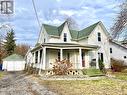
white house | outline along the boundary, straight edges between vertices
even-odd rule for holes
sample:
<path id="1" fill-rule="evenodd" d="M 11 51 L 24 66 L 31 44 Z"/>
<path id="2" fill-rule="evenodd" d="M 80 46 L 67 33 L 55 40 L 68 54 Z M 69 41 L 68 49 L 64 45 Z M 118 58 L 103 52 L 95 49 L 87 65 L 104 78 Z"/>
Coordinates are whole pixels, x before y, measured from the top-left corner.
<path id="1" fill-rule="evenodd" d="M 110 57 L 111 59 L 110 50 L 110 37 L 106 29 L 102 23 L 101 21 L 100 21 L 81 30 L 80 31 L 74 30 L 69 29 L 67 21 L 64 22 L 64 23 L 59 26 L 55 26 L 43 24 L 41 29 L 39 37 L 36 45 L 31 51 L 32 56 L 31 59 L 32 62 L 31 63 L 27 63 L 28 65 L 32 63 L 34 68 L 38 68 L 40 72 L 43 71 L 47 71 L 52 70 L 52 63 L 54 63 L 56 58 L 57 59 L 61 60 L 65 59 L 69 60 L 72 64 L 73 62 L 73 69 L 76 70 L 81 70 L 86 68 L 95 67 L 98 69 L 99 68 L 98 61 L 99 57 L 103 62 L 104 64 L 107 69 L 111 67 L 110 64 Z"/>
<path id="2" fill-rule="evenodd" d="M 111 58 L 115 58 L 114 59 L 125 61 L 124 62 L 127 66 L 127 48 L 119 43 L 115 41 L 110 41 L 110 52 Z"/>
<path id="3" fill-rule="evenodd" d="M 8 71 L 20 71 L 24 70 L 25 66 L 25 61 L 22 56 L 15 54 L 13 54 L 3 59 L 3 64 L 2 69 Z"/>

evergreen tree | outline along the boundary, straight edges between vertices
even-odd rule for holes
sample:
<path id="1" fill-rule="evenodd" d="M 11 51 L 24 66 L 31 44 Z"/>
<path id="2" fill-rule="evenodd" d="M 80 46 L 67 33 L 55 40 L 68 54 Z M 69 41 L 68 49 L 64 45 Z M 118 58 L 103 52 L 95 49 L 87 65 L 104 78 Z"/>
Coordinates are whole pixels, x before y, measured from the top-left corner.
<path id="1" fill-rule="evenodd" d="M 14 37 L 15 34 L 13 28 L 12 30 L 8 32 L 6 37 L 5 38 L 4 46 L 5 50 L 7 53 L 7 55 L 9 55 L 13 54 L 16 46 L 15 39 L 14 40 L 15 36 Z"/>

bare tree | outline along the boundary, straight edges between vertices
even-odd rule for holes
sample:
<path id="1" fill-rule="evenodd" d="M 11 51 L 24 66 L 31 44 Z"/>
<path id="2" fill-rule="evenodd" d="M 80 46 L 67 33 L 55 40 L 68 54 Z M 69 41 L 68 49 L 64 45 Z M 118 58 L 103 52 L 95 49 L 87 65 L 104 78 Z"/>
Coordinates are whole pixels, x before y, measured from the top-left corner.
<path id="1" fill-rule="evenodd" d="M 114 38 L 119 38 L 120 34 L 124 32 L 126 32 L 124 34 L 126 35 L 122 36 L 126 39 L 127 39 L 127 31 L 123 31 L 126 27 L 127 29 L 127 0 L 125 0 L 122 4 L 121 6 L 120 4 L 120 11 L 113 26 L 111 29 L 113 38 L 116 39 Z"/>
<path id="2" fill-rule="evenodd" d="M 22 55 L 24 57 L 25 56 L 27 52 L 30 47 L 29 45 L 25 44 L 20 44 L 18 45 L 17 45 L 15 49 L 15 53 Z"/>
<path id="3" fill-rule="evenodd" d="M 78 29 L 78 25 L 74 19 L 70 17 L 66 18 L 66 20 L 68 23 L 69 28 L 72 29 Z"/>

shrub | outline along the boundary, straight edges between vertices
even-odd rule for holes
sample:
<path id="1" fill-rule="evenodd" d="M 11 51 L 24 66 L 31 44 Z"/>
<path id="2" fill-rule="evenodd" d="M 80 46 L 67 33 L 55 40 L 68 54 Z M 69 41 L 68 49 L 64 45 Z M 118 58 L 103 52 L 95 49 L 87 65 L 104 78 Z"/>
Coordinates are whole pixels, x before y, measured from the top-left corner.
<path id="1" fill-rule="evenodd" d="M 84 75 L 93 76 L 98 76 L 103 75 L 105 74 L 101 71 L 99 70 L 101 69 L 92 68 L 88 68 L 90 69 L 84 69 L 83 72 Z"/>
<path id="2" fill-rule="evenodd" d="M 127 68 L 127 65 L 124 64 L 124 61 L 115 59 L 112 58 L 111 61 L 111 69 L 116 72 L 120 72 L 125 69 Z"/>
<path id="3" fill-rule="evenodd" d="M 105 67 L 102 60 L 100 58 L 98 61 L 99 65 L 99 69 L 103 72 L 105 73 Z"/>
<path id="4" fill-rule="evenodd" d="M 65 60 L 60 61 L 56 59 L 55 65 L 53 65 L 53 71 L 55 74 L 56 75 L 66 75 L 69 70 L 72 66 L 72 64 L 69 60 L 63 59 Z"/>

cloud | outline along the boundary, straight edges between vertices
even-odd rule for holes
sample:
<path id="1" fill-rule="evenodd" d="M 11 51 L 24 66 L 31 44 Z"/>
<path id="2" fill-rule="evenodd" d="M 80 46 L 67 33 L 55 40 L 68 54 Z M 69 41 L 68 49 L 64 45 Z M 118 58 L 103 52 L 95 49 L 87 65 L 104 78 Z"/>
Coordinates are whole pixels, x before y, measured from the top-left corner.
<path id="1" fill-rule="evenodd" d="M 64 22 L 65 18 L 70 17 L 71 17 L 75 20 L 76 20 L 80 28 L 83 28 L 100 20 L 103 21 L 107 28 L 109 29 L 113 21 L 113 18 L 115 18 L 116 14 L 119 10 L 118 6 L 119 6 L 120 2 L 121 4 L 120 0 L 111 0 L 110 2 L 107 0 L 66 0 L 36 0 L 36 2 L 35 3 L 39 18 L 40 22 L 43 23 L 54 25 L 59 25 Z M 14 27 L 16 34 L 17 39 L 17 43 L 27 42 L 28 43 L 31 45 L 33 45 L 35 44 L 38 37 L 39 32 L 39 28 L 35 14 L 34 9 L 33 11 L 33 6 L 31 1 L 28 2 L 27 0 L 15 0 L 15 13 L 10 19 L 8 22 L 10 22 Z M 7 23 L 7 18 L 5 17 L 1 17 L 0 21 L 2 22 L 6 21 Z"/>

